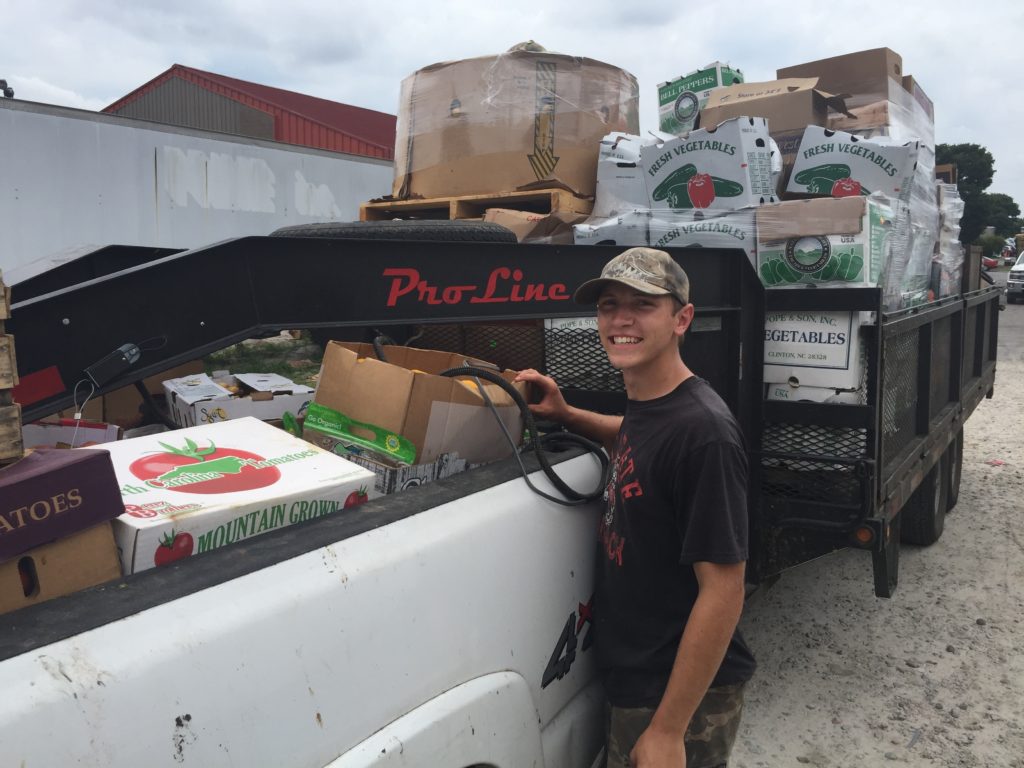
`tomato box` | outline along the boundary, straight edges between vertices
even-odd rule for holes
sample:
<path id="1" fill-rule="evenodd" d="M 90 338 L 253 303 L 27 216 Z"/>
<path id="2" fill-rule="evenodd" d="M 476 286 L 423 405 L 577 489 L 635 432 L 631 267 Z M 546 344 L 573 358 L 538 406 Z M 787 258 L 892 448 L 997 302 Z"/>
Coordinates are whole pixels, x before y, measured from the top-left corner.
<path id="1" fill-rule="evenodd" d="M 250 416 L 263 420 L 281 419 L 286 411 L 298 416 L 302 415 L 312 398 L 314 390 L 277 374 L 251 373 L 222 376 L 215 380 L 204 373 L 163 381 L 163 387 L 168 406 L 176 424 L 184 427 Z"/>
<path id="2" fill-rule="evenodd" d="M 133 573 L 237 542 L 284 526 L 330 514 L 366 501 L 373 487 L 374 473 L 251 416 L 121 441 L 108 446 L 126 511 L 113 522 L 124 573 Z"/>
<path id="3" fill-rule="evenodd" d="M 772 170 L 772 151 L 767 121 L 759 117 L 739 117 L 712 127 L 692 131 L 685 137 L 642 147 L 640 153 L 640 166 L 644 174 L 649 206 L 653 210 L 689 210 L 698 209 L 733 210 L 777 201 Z"/>
<path id="4" fill-rule="evenodd" d="M 33 548 L 86 528 L 115 518 L 124 511 L 112 460 L 107 450 L 88 448 L 72 450 L 52 448 L 42 448 L 29 453 L 18 461 L 0 470 L 0 561 L 7 560 Z"/>
<path id="5" fill-rule="evenodd" d="M 122 573 L 110 522 L 104 522 L 32 549 L 11 560 L 0 563 L 0 614 L 71 593 L 121 577 Z"/>
<path id="6" fill-rule="evenodd" d="M 906 201 L 910 197 L 914 172 L 917 164 L 920 144 L 918 140 L 900 141 L 882 137 L 866 139 L 847 132 L 828 129 L 817 126 L 807 126 L 797 151 L 786 192 L 791 193 L 831 197 L 865 196 L 875 193 Z"/>

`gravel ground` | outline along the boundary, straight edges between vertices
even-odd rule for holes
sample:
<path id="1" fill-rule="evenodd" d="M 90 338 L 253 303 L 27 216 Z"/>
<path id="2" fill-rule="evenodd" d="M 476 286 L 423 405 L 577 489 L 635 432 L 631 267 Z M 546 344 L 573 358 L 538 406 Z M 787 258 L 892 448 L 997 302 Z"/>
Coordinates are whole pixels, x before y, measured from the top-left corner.
<path id="1" fill-rule="evenodd" d="M 1000 317 L 999 355 L 994 399 L 984 400 L 966 424 L 961 494 L 939 542 L 929 548 L 903 547 L 898 588 L 892 600 L 874 598 L 869 554 L 846 551 L 806 564 L 785 574 L 775 586 L 749 601 L 741 626 L 759 661 L 759 672 L 748 688 L 743 723 L 730 768 L 771 768 L 808 765 L 835 768 L 898 765 L 981 768 L 1024 768 L 1024 529 L 1024 388 L 1024 305 L 1009 305 Z"/>

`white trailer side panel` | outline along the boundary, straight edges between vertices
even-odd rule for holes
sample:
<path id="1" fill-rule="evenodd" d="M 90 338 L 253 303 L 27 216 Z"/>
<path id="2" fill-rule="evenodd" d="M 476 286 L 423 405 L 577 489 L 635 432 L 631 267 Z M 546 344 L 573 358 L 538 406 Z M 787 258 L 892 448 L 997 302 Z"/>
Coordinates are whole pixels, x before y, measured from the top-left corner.
<path id="1" fill-rule="evenodd" d="M 190 248 L 237 236 L 266 234 L 282 226 L 323 221 L 357 220 L 359 204 L 390 192 L 393 171 L 391 162 L 170 126 L 35 103 L 0 99 L 0 140 L 4 149 L 0 163 L 0 227 L 5 245 L 0 251 L 0 271 L 77 250 L 84 246 L 113 244 L 179 248 Z"/>

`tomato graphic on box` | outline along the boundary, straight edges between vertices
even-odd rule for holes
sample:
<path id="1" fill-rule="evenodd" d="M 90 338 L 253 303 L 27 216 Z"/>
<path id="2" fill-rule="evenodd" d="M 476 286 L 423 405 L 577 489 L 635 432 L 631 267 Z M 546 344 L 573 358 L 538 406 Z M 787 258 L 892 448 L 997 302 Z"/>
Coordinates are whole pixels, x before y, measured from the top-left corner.
<path id="1" fill-rule="evenodd" d="M 707 173 L 697 173 L 688 180 L 687 185 L 687 190 L 692 204 L 694 208 L 702 209 L 706 208 L 712 203 L 715 198 L 715 193 L 714 182 L 711 175 Z"/>
<path id="2" fill-rule="evenodd" d="M 851 178 L 847 177 L 835 181 L 830 192 L 832 197 L 842 197 L 859 196 L 862 192 L 862 186 L 860 182 Z"/>
<path id="3" fill-rule="evenodd" d="M 208 447 L 202 448 L 190 438 L 186 438 L 184 446 L 180 448 L 161 442 L 164 452 L 144 456 L 134 461 L 128 468 L 131 473 L 152 488 L 169 489 L 186 493 L 209 494 L 227 493 L 262 488 L 277 482 L 282 475 L 276 466 L 267 465 L 265 458 L 252 452 L 236 448 L 218 448 L 211 440 Z"/>
<path id="4" fill-rule="evenodd" d="M 350 493 L 344 502 L 343 507 L 345 509 L 360 505 L 367 502 L 369 499 L 366 486 L 362 486 L 357 490 Z"/>
<path id="5" fill-rule="evenodd" d="M 173 530 L 161 539 L 154 555 L 154 565 L 162 566 L 192 555 L 194 548 L 194 541 L 192 535 L 184 532 L 175 534 Z"/>

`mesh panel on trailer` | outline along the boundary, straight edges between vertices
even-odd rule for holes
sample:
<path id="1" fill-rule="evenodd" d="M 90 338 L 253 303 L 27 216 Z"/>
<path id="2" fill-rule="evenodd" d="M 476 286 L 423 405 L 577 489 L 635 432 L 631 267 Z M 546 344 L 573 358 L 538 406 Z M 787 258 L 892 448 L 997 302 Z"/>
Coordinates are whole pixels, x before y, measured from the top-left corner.
<path id="1" fill-rule="evenodd" d="M 545 360 L 546 372 L 556 380 L 560 387 L 565 387 L 604 392 L 624 392 L 624 386 L 621 372 L 610 366 L 596 329 L 585 328 L 552 328 L 545 331 Z"/>
<path id="2" fill-rule="evenodd" d="M 464 323 L 423 325 L 410 343 L 419 348 L 455 352 L 492 363 L 503 369 L 520 370 L 527 368 L 541 369 L 544 363 L 544 330 L 537 324 L 509 324 L 505 325 Z"/>
<path id="3" fill-rule="evenodd" d="M 762 433 L 762 490 L 764 495 L 843 504 L 859 504 L 861 495 L 860 484 L 853 464 L 837 462 L 829 459 L 861 459 L 867 456 L 867 434 L 865 429 L 786 424 L 766 424 Z M 770 454 L 791 454 L 793 457 L 781 457 Z"/>
<path id="4" fill-rule="evenodd" d="M 882 399 L 882 466 L 886 466 L 909 444 L 916 434 L 916 419 L 918 352 L 918 333 L 916 330 L 893 338 L 886 342 Z"/>
<path id="5" fill-rule="evenodd" d="M 952 329 L 952 318 L 947 316 L 939 319 L 932 325 L 931 352 L 930 401 L 930 411 L 929 418 L 934 419 L 950 402 L 950 356 Z"/>
<path id="6" fill-rule="evenodd" d="M 975 359 L 977 344 L 977 336 L 978 316 L 982 306 L 976 305 L 966 307 L 965 316 L 963 362 L 962 376 L 964 385 L 976 377 Z"/>

